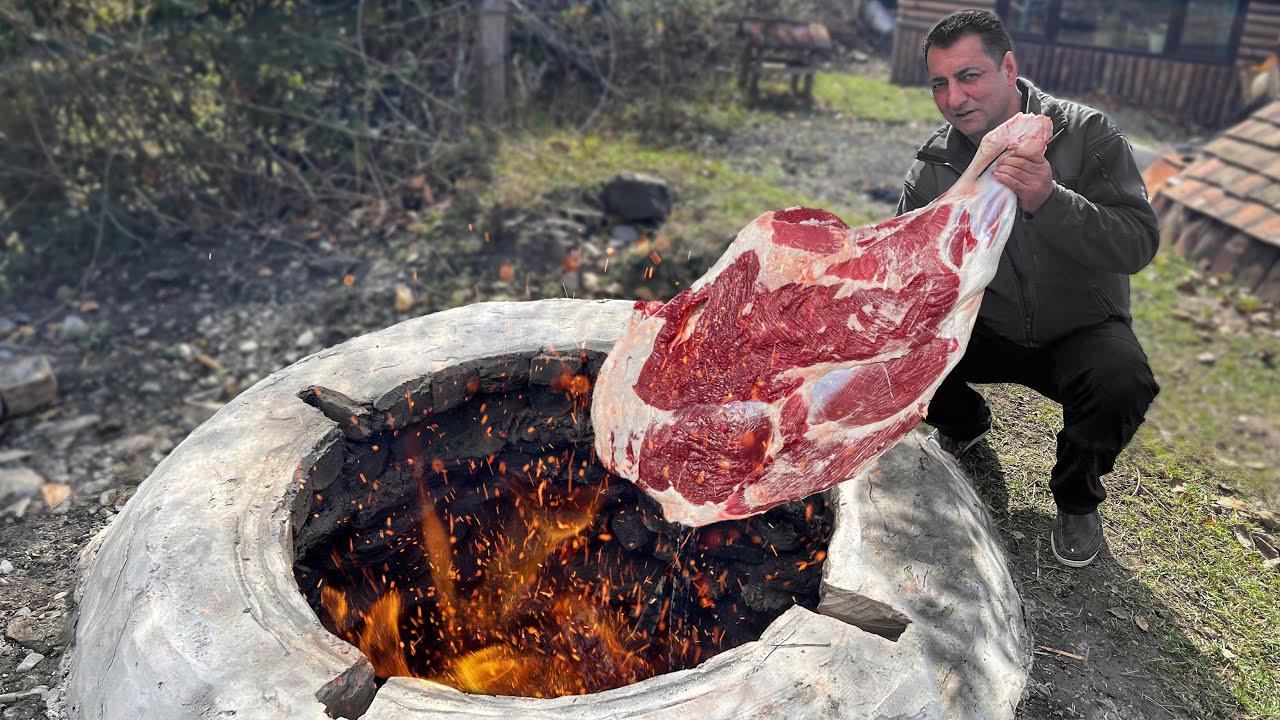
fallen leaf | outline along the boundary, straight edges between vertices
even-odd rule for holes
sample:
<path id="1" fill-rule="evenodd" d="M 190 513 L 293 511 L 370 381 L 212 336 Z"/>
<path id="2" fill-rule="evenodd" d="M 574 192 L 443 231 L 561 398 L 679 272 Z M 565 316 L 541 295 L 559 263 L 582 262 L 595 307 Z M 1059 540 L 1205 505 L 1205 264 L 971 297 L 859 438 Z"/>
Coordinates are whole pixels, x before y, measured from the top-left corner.
<path id="1" fill-rule="evenodd" d="M 1252 544 L 1263 557 L 1264 565 L 1268 567 L 1275 567 L 1280 566 L 1280 545 L 1275 538 L 1265 533 L 1253 531 L 1251 535 Z"/>
<path id="2" fill-rule="evenodd" d="M 395 287 L 394 306 L 396 311 L 402 313 L 408 312 L 414 306 L 415 298 L 412 289 L 403 284 L 397 284 Z"/>
<path id="3" fill-rule="evenodd" d="M 1130 615 L 1128 611 L 1118 607 L 1108 608 L 1108 612 L 1115 617 L 1119 619 L 1126 620 L 1130 618 Z"/>
<path id="4" fill-rule="evenodd" d="M 92 312 L 97 310 L 101 307 L 98 302 L 91 300 L 81 303 L 80 308 L 79 308 L 81 312 Z"/>
<path id="5" fill-rule="evenodd" d="M 502 282 L 509 283 L 515 281 L 515 265 L 510 261 L 504 261 L 501 265 L 499 271 L 499 277 Z"/>
<path id="6" fill-rule="evenodd" d="M 1149 623 L 1143 616 L 1136 616 L 1134 619 L 1135 624 L 1138 628 L 1144 632 L 1150 632 L 1150 628 Z"/>
<path id="7" fill-rule="evenodd" d="M 1218 496 L 1215 501 L 1218 506 L 1240 512 L 1247 513 L 1250 509 L 1248 505 L 1236 498 L 1222 496 Z"/>
<path id="8" fill-rule="evenodd" d="M 71 495 L 71 489 L 69 485 L 61 483 L 46 483 L 41 489 L 44 500 L 47 506 L 51 509 L 55 508 L 61 505 L 69 499 Z"/>
<path id="9" fill-rule="evenodd" d="M 1250 549 L 1254 547 L 1254 542 L 1247 527 L 1243 525 L 1234 525 L 1231 530 L 1238 541 L 1245 549 Z"/>

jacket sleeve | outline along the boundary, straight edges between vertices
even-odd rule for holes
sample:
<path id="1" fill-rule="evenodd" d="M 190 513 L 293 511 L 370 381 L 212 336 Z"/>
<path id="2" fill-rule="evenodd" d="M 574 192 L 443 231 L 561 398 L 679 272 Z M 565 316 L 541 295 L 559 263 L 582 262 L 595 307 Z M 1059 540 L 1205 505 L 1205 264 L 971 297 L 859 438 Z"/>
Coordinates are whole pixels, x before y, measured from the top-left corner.
<path id="1" fill-rule="evenodd" d="M 1127 139 L 1113 127 L 1104 124 L 1102 137 L 1087 143 L 1077 192 L 1056 183 L 1049 200 L 1030 218 L 1032 225 L 1049 245 L 1088 268 L 1100 271 L 1127 274 L 1137 273 L 1153 259 L 1159 243 L 1157 218 L 1148 200 L 1144 183 Z"/>
<path id="2" fill-rule="evenodd" d="M 904 180 L 902 193 L 899 200 L 895 214 L 900 215 L 923 207 L 933 200 L 940 194 L 937 190 L 937 182 L 932 177 L 927 163 L 917 159 L 909 169 Z"/>

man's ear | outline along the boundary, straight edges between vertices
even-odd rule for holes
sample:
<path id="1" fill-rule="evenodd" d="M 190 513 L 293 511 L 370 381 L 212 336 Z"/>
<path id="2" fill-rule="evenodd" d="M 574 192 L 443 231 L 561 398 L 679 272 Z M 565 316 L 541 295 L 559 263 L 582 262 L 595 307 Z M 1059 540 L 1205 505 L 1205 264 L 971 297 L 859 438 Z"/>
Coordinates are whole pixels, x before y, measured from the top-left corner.
<path id="1" fill-rule="evenodd" d="M 1015 83 L 1018 76 L 1016 62 L 1012 51 L 1007 51 L 1004 56 L 1001 63 L 1001 71 L 1005 74 L 1007 82 L 1011 85 Z"/>

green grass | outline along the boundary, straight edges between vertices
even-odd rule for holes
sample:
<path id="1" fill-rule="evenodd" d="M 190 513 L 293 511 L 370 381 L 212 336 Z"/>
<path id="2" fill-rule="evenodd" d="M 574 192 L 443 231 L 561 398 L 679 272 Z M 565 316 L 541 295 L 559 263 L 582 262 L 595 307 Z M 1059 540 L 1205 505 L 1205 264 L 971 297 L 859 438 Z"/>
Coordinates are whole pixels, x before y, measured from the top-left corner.
<path id="1" fill-rule="evenodd" d="M 920 122 L 940 125 L 943 121 L 928 90 L 922 87 L 902 87 L 894 85 L 881 78 L 830 73 L 817 73 L 813 90 L 815 106 L 856 119 L 890 122 Z"/>
<path id="2" fill-rule="evenodd" d="M 651 239 L 663 238 L 661 244 L 642 243 L 610 265 L 609 280 L 620 280 L 631 290 L 643 285 L 655 299 L 669 299 L 703 273 L 723 251 L 739 230 L 763 212 L 801 205 L 818 206 L 816 201 L 770 182 L 770 177 L 740 172 L 723 162 L 675 147 L 654 148 L 638 135 L 625 133 L 581 134 L 565 131 L 534 130 L 508 136 L 497 150 L 489 175 L 493 179 L 478 192 L 475 202 L 480 216 L 489 216 L 503 208 L 555 208 L 576 205 L 584 192 L 597 194 L 611 178 L 623 171 L 651 174 L 666 179 L 675 198 L 673 212 Z M 475 216 L 460 212 L 436 218 L 425 231 L 434 235 L 466 224 Z M 850 208 L 832 207 L 832 211 L 856 226 L 871 220 Z M 643 284 L 638 280 L 651 266 L 653 277 Z M 657 250 L 663 262 L 653 265 L 650 253 Z M 608 240 L 603 234 L 593 239 L 603 244 Z"/>
<path id="3" fill-rule="evenodd" d="M 1162 389 L 1148 420 L 1176 443 L 1180 451 L 1214 460 L 1249 492 L 1273 507 L 1280 507 L 1280 449 L 1274 446 L 1280 433 L 1280 370 L 1262 361 L 1265 354 L 1280 357 L 1280 338 L 1269 328 L 1249 327 L 1248 318 L 1233 308 L 1250 305 L 1249 300 L 1227 282 L 1216 288 L 1208 287 L 1174 251 L 1163 250 L 1152 265 L 1132 280 L 1135 329 L 1147 350 Z M 1215 327 L 1205 330 L 1177 317 L 1175 309 L 1187 304 L 1214 311 L 1215 323 L 1226 319 L 1233 329 L 1224 334 Z M 1243 432 L 1239 418 L 1250 417 L 1249 426 L 1270 426 L 1276 434 Z M 1199 289 L 1193 299 L 1176 287 L 1188 280 Z M 1216 357 L 1212 365 L 1200 361 L 1198 357 L 1207 351 Z M 1204 314 L 1198 310 L 1189 314 L 1199 317 Z"/>
<path id="4" fill-rule="evenodd" d="M 1117 566 L 1102 587 L 1081 588 L 1075 573 L 1049 573 L 1021 578 L 1025 592 L 1059 597 L 1088 595 L 1084 606 L 1101 618 L 1115 644 L 1138 642 L 1149 632 L 1155 638 L 1158 651 L 1151 654 L 1149 671 L 1180 680 L 1169 688 L 1179 704 L 1196 717 L 1264 719 L 1280 716 L 1280 575 L 1264 566 L 1257 552 L 1242 547 L 1232 532 L 1236 525 L 1259 529 L 1256 517 L 1218 505 L 1222 483 L 1238 482 L 1237 469 L 1222 466 L 1212 457 L 1189 448 L 1202 442 L 1196 438 L 1166 437 L 1167 433 L 1145 425 L 1105 481 L 1110 496 L 1102 508 L 1109 548 Z M 1007 492 L 1007 510 L 997 510 L 997 520 L 1009 530 L 1029 536 L 1043 532 L 1055 510 L 1046 480 L 1053 463 L 1053 437 L 1061 427 L 1060 409 L 1053 403 L 1017 386 L 990 386 L 986 393 L 998 420 L 990 442 L 999 464 L 974 468 L 985 494 Z M 1131 618 L 1119 623 L 1108 615 L 1108 608 L 1120 608 L 1149 624 L 1149 631 L 1139 631 Z"/>
<path id="5" fill-rule="evenodd" d="M 1263 530 L 1257 516 L 1221 505 L 1243 498 L 1246 506 L 1275 506 L 1279 477 L 1272 449 L 1237 431 L 1234 419 L 1242 415 L 1280 419 L 1277 369 L 1258 360 L 1257 351 L 1280 352 L 1280 339 L 1269 329 L 1229 333 L 1199 329 L 1173 312 L 1189 303 L 1217 308 L 1216 319 L 1232 319 L 1233 306 L 1252 304 L 1227 285 L 1211 288 L 1177 254 L 1164 249 L 1153 265 L 1133 279 L 1135 330 L 1143 342 L 1163 390 L 1148 419 L 1105 482 L 1110 498 L 1102 507 L 1110 549 L 1117 563 L 1116 577 L 1090 605 L 1125 608 L 1147 621 L 1160 653 L 1151 659 L 1152 669 L 1164 676 L 1194 680 L 1197 685 L 1171 689 L 1179 703 L 1196 716 L 1259 719 L 1280 716 L 1280 573 L 1263 565 L 1260 554 L 1238 542 L 1233 529 Z M 998 460 L 998 477 L 979 478 L 981 483 L 998 484 L 1008 495 L 1007 521 L 1034 516 L 1045 526 L 1054 511 L 1046 480 L 1053 462 L 1054 436 L 1061 427 L 1060 407 L 1032 392 L 1013 386 L 992 386 L 987 394 L 1000 420 L 991 443 Z M 1117 644 L 1135 641 L 1134 623 L 1105 621 Z M 1081 591 L 1067 577 L 1044 580 L 1044 591 L 1057 595 Z M 1196 297 L 1178 289 L 1189 278 L 1198 278 Z M 1196 358 L 1208 350 L 1219 359 L 1209 366 Z"/>

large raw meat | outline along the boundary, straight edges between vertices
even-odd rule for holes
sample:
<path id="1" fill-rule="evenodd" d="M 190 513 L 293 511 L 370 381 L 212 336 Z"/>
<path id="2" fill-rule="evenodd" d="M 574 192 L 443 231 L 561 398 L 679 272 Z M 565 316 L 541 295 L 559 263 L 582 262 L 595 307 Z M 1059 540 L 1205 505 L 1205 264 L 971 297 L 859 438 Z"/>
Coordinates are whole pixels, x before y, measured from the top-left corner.
<path id="1" fill-rule="evenodd" d="M 1052 124 L 1048 117 L 1020 114 L 988 133 L 969 169 L 950 191 L 926 207 L 873 226 L 851 229 L 832 213 L 805 207 L 766 213 L 744 228 L 709 272 L 666 305 L 638 303 L 636 318 L 602 365 L 591 408 L 598 456 L 610 470 L 633 481 L 661 504 L 668 520 L 694 526 L 751 515 L 828 488 L 858 473 L 919 423 L 936 388 L 964 352 L 984 288 L 993 276 L 1016 213 L 1016 196 L 985 170 L 1007 148 L 1014 143 L 1048 143 Z"/>

